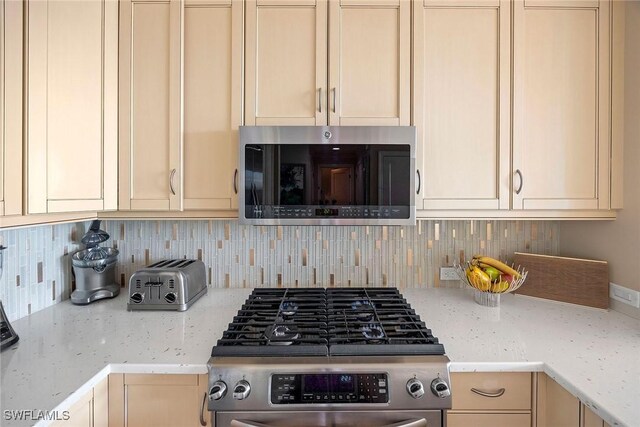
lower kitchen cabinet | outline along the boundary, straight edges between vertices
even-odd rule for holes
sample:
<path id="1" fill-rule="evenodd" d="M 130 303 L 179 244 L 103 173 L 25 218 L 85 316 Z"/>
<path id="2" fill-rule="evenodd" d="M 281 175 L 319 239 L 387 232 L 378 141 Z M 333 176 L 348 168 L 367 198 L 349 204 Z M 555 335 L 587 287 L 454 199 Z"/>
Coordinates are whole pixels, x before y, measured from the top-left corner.
<path id="1" fill-rule="evenodd" d="M 544 373 L 538 374 L 537 395 L 537 427 L 610 427 L 608 424 L 559 384 Z"/>
<path id="2" fill-rule="evenodd" d="M 52 423 L 50 427 L 108 427 L 108 381 L 106 378 L 88 392 L 65 413 L 61 413 L 57 414 L 60 419 Z"/>
<path id="3" fill-rule="evenodd" d="M 448 413 L 447 418 L 447 427 L 467 427 L 471 426 L 478 427 L 531 427 L 531 414 L 514 414 L 492 413 L 486 413 L 482 414 L 476 413 Z"/>
<path id="4" fill-rule="evenodd" d="M 580 427 L 610 427 L 610 425 L 604 422 L 602 418 L 597 415 L 586 406 L 583 404 L 581 404 L 580 414 L 581 418 L 581 423 Z"/>
<path id="5" fill-rule="evenodd" d="M 538 374 L 537 397 L 537 427 L 576 427 L 580 425 L 580 403 L 578 399 L 571 394 L 556 382 L 545 374 Z"/>
<path id="6" fill-rule="evenodd" d="M 447 412 L 447 426 L 452 427 L 472 426 L 482 427 L 486 426 L 525 427 L 531 426 L 532 407 L 532 374 L 525 372 L 515 372 L 493 373 L 451 373 L 452 403 L 452 409 Z"/>
<path id="7" fill-rule="evenodd" d="M 110 374 L 109 379 L 109 427 L 166 426 L 194 426 L 209 425 L 209 415 L 203 404 L 203 400 L 207 384 L 207 375 L 157 374 Z"/>

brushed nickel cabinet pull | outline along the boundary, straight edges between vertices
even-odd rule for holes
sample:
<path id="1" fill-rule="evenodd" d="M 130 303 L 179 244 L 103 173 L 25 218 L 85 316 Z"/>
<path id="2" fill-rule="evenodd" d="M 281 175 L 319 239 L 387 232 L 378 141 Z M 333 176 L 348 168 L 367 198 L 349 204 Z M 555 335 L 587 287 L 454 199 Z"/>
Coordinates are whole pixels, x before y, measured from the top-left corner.
<path id="1" fill-rule="evenodd" d="M 419 169 L 416 170 L 418 181 L 418 186 L 416 192 L 416 194 L 419 194 L 421 189 L 421 177 Z"/>
<path id="2" fill-rule="evenodd" d="M 519 186 L 517 190 L 515 190 L 515 192 L 518 196 L 522 190 L 523 186 L 523 176 L 520 170 L 518 169 L 516 169 L 515 174 L 517 174 L 519 176 L 520 182 Z"/>
<path id="3" fill-rule="evenodd" d="M 233 181 L 233 185 L 235 194 L 238 194 L 237 181 L 238 169 L 235 169 Z"/>
<path id="4" fill-rule="evenodd" d="M 335 87 L 333 88 L 332 89 L 333 107 L 333 113 L 336 113 L 336 89 Z"/>
<path id="5" fill-rule="evenodd" d="M 471 388 L 470 391 L 481 396 L 492 398 L 495 398 L 500 397 L 504 394 L 506 390 L 505 388 L 501 388 L 495 392 L 489 392 L 481 390 L 475 388 Z"/>
<path id="6" fill-rule="evenodd" d="M 322 113 L 322 88 L 318 88 L 318 112 L 321 113 Z"/>
<path id="7" fill-rule="evenodd" d="M 200 425 L 204 427 L 208 426 L 207 425 L 207 423 L 204 417 L 205 404 L 207 399 L 207 394 L 205 391 L 203 398 L 202 404 L 200 410 L 199 419 L 200 417 Z"/>
<path id="8" fill-rule="evenodd" d="M 176 169 L 175 168 L 171 170 L 170 177 L 170 190 L 172 194 L 172 195 L 176 195 L 175 188 L 174 190 L 173 180 L 176 173 Z"/>

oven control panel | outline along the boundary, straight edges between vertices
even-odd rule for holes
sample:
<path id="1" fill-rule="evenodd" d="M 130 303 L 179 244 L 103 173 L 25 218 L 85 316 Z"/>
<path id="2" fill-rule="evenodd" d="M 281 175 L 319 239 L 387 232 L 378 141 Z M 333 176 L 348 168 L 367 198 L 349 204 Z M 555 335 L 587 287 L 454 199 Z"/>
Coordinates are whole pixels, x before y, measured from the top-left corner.
<path id="1" fill-rule="evenodd" d="M 388 403 L 389 399 L 388 394 L 389 387 L 387 373 L 361 373 L 295 374 L 279 373 L 271 375 L 270 400 L 271 404 L 297 404 L 376 403 Z"/>

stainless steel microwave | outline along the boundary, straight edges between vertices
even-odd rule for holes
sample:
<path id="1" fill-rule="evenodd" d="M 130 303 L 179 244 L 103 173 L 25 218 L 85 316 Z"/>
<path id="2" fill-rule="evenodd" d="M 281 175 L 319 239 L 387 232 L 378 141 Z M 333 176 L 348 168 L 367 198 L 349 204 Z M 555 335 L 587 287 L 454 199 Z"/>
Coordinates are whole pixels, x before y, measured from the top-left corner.
<path id="1" fill-rule="evenodd" d="M 240 223 L 258 225 L 415 225 L 415 159 L 416 129 L 412 126 L 240 126 L 239 177 L 242 189 L 239 193 Z"/>

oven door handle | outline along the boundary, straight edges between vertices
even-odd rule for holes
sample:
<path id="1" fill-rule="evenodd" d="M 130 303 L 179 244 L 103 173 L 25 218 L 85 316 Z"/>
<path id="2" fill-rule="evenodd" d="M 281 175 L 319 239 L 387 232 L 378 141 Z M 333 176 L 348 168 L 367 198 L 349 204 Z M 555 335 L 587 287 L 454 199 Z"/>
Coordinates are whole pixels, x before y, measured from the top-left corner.
<path id="1" fill-rule="evenodd" d="M 384 426 L 382 427 L 427 427 L 427 423 L 426 419 L 422 418 L 418 419 L 414 419 L 406 420 Z M 245 420 L 232 420 L 231 427 L 277 427 L 270 425 L 253 421 Z"/>

